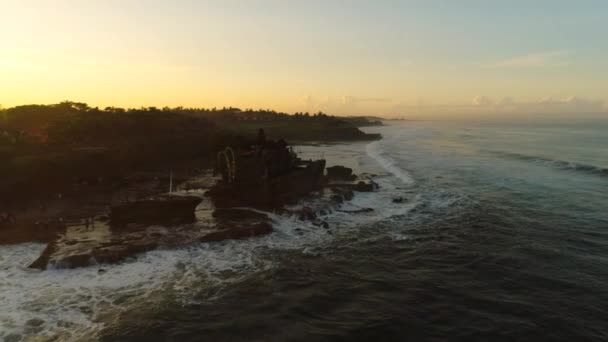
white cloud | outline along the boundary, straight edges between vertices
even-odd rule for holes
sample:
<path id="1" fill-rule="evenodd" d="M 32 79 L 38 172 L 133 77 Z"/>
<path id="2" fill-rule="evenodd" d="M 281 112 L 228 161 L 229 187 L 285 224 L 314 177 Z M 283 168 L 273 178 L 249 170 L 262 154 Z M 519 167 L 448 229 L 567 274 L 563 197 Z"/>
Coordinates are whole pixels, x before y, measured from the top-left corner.
<path id="1" fill-rule="evenodd" d="M 341 100 L 341 104 L 345 105 L 349 105 L 353 104 L 358 101 L 357 100 L 355 97 L 351 96 L 342 96 Z"/>
<path id="2" fill-rule="evenodd" d="M 477 96 L 473 98 L 472 103 L 473 106 L 489 106 L 494 104 L 494 100 L 486 96 Z"/>
<path id="3" fill-rule="evenodd" d="M 312 96 L 308 95 L 300 98 L 300 102 L 306 111 L 312 112 L 321 111 L 333 114 L 347 114 L 351 115 L 360 114 L 367 114 L 378 109 L 378 107 L 392 102 L 392 98 L 374 97 L 365 97 L 345 95 L 343 96 Z"/>
<path id="4" fill-rule="evenodd" d="M 314 104 L 314 100 L 312 96 L 308 95 L 302 97 L 301 100 L 305 106 L 310 106 Z"/>
<path id="5" fill-rule="evenodd" d="M 586 113 L 598 113 L 608 111 L 608 104 L 602 100 L 588 98 L 576 96 L 571 96 L 563 98 L 546 97 L 530 101 L 518 101 L 511 97 L 505 97 L 498 101 L 486 96 L 477 96 L 472 99 L 472 107 L 482 109 L 501 112 L 544 113 L 567 113 L 571 114 Z"/>
<path id="6" fill-rule="evenodd" d="M 353 104 L 366 102 L 371 103 L 376 103 L 389 102 L 392 100 L 389 98 L 379 98 L 367 97 L 347 96 L 343 96 L 341 99 L 341 103 L 344 105 L 353 105 Z"/>
<path id="7" fill-rule="evenodd" d="M 575 96 L 571 96 L 564 98 L 560 99 L 548 98 L 543 99 L 538 103 L 544 108 L 551 109 L 557 111 L 569 111 L 575 113 L 581 113 L 579 112 L 587 113 L 600 112 L 605 111 L 606 105 L 604 101 L 600 100 L 581 97 Z"/>
<path id="8" fill-rule="evenodd" d="M 498 102 L 499 105 L 504 106 L 511 106 L 516 105 L 516 102 L 514 98 L 509 96 L 505 97 Z"/>
<path id="9" fill-rule="evenodd" d="M 528 68 L 551 67 L 564 67 L 570 65 L 569 61 L 566 60 L 569 54 L 565 51 L 550 51 L 546 52 L 540 52 L 511 58 L 492 63 L 486 66 L 488 68 Z"/>

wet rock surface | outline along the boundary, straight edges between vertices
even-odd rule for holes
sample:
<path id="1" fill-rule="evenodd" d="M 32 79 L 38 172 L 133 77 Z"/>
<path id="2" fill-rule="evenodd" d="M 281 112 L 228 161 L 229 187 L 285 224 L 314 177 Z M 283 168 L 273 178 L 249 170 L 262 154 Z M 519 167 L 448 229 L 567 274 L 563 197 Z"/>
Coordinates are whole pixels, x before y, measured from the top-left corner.
<path id="1" fill-rule="evenodd" d="M 342 166 L 333 166 L 327 168 L 327 177 L 330 179 L 351 181 L 357 178 L 357 176 L 353 175 L 353 170 L 350 168 Z"/>
<path id="2" fill-rule="evenodd" d="M 235 222 L 218 226 L 218 230 L 207 234 L 201 237 L 198 241 L 205 242 L 214 242 L 227 240 L 242 239 L 265 235 L 269 234 L 273 232 L 273 228 L 270 222 L 266 221 L 260 222 L 238 223 Z"/>
<path id="3" fill-rule="evenodd" d="M 244 206 L 262 209 L 274 209 L 279 208 L 285 204 L 296 201 L 311 192 L 322 188 L 324 184 L 323 174 L 325 167 L 325 160 L 311 161 L 300 166 L 295 167 L 287 174 L 277 176 L 271 179 L 240 182 L 236 181 L 232 183 L 220 181 L 207 192 L 207 196 L 209 196 L 217 207 L 239 207 Z"/>
<path id="4" fill-rule="evenodd" d="M 101 214 L 96 220 L 69 226 L 49 243 L 39 258 L 32 263 L 29 267 L 44 270 L 50 268 L 74 268 L 102 264 L 118 263 L 139 254 L 157 249 L 177 248 L 200 242 L 210 243 L 228 240 L 253 238 L 273 233 L 272 223 L 268 214 L 259 210 L 272 211 L 284 215 L 292 215 L 309 222 L 321 229 L 330 229 L 329 224 L 318 217 L 333 211 L 340 211 L 355 214 L 370 212 L 374 208 L 364 208 L 349 210 L 340 210 L 340 203 L 352 200 L 357 192 L 375 191 L 377 184 L 369 177 L 359 178 L 346 168 L 337 168 L 340 179 L 319 176 L 319 166 L 323 170 L 325 164 L 312 164 L 313 168 L 274 182 L 274 187 L 265 184 L 252 192 L 246 187 L 228 187 L 219 180 L 209 191 L 213 195 L 205 197 L 203 191 L 194 195 L 185 191 L 176 194 L 164 195 L 111 207 L 110 215 Z M 304 199 L 312 201 L 310 205 L 292 209 L 282 206 L 288 200 Z M 281 206 L 268 205 L 281 202 Z M 273 198 L 278 193 L 283 197 Z"/>
<path id="5" fill-rule="evenodd" d="M 372 208 L 360 208 L 362 209 L 348 210 L 339 210 L 340 212 L 347 213 L 356 214 L 361 213 L 365 213 L 372 212 L 375 210 Z"/>
<path id="6" fill-rule="evenodd" d="M 140 200 L 118 204 L 110 207 L 110 217 L 111 221 L 114 226 L 123 226 L 131 223 L 148 224 L 173 224 L 193 222 L 195 219 L 194 210 L 198 204 L 202 201 L 200 197 L 192 196 L 185 196 L 170 194 L 166 194 Z"/>
<path id="7" fill-rule="evenodd" d="M 231 239 L 242 239 L 272 233 L 272 226 L 267 216 L 253 211 L 242 209 L 221 209 L 220 214 L 222 218 L 206 217 L 199 217 L 196 223 L 184 225 L 166 227 L 160 226 L 129 226 L 127 230 L 122 227 L 117 230 L 106 224 L 99 222 L 92 227 L 80 226 L 69 227 L 64 235 L 49 243 L 39 258 L 29 267 L 43 270 L 49 268 L 77 268 L 100 264 L 116 263 L 141 253 L 161 248 L 176 248 L 198 242 L 213 242 Z M 240 214 L 238 218 L 227 219 L 222 217 L 234 212 Z M 204 208 L 198 211 L 208 215 L 212 208 Z"/>
<path id="8" fill-rule="evenodd" d="M 352 191 L 363 192 L 370 192 L 374 191 L 378 189 L 378 184 L 373 181 L 372 179 L 368 178 L 356 178 L 351 181 L 330 181 L 329 185 L 334 189 L 348 189 Z"/>
<path id="9" fill-rule="evenodd" d="M 217 208 L 213 211 L 212 216 L 217 219 L 230 220 L 268 220 L 268 215 L 264 213 L 259 212 L 247 209 L 239 208 Z"/>
<path id="10" fill-rule="evenodd" d="M 334 194 L 334 198 L 338 198 L 338 201 L 342 202 L 343 201 L 349 201 L 353 199 L 354 195 L 354 193 L 352 189 L 348 187 L 333 187 L 331 189 Z"/>

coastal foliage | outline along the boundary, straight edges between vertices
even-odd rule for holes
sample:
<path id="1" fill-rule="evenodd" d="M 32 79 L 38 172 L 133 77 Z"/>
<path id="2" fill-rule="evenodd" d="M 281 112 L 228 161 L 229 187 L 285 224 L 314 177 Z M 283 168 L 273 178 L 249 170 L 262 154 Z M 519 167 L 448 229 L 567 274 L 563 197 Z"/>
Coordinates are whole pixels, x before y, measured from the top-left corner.
<path id="1" fill-rule="evenodd" d="M 102 109 L 78 102 L 67 101 L 53 105 L 29 105 L 0 109 L 0 183 L 0 199 L 14 198 L 19 193 L 24 194 L 62 186 L 76 180 L 118 177 L 139 170 L 162 167 L 175 162 L 197 159 L 210 164 L 218 150 L 225 146 L 253 138 L 258 129 L 264 128 L 270 138 L 282 138 L 292 141 L 316 141 L 369 139 L 375 137 L 364 133 L 351 122 L 352 118 L 340 118 L 321 113 L 296 113 L 292 115 L 265 109 L 213 108 L 159 108 L 153 107 L 128 109 L 112 107 Z"/>

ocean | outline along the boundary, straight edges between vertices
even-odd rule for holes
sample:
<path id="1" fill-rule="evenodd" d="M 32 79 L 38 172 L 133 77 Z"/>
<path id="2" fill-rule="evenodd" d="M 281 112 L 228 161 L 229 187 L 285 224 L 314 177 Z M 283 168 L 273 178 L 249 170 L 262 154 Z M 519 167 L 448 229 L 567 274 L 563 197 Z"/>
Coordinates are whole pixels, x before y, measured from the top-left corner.
<path id="1" fill-rule="evenodd" d="M 375 193 L 358 193 L 343 209 L 374 208 L 371 212 L 355 214 L 332 212 L 323 217 L 331 226 L 327 230 L 293 218 L 272 215 L 276 232 L 268 236 L 247 240 L 204 244 L 176 250 L 155 250 L 118 265 L 38 272 L 25 268 L 45 247 L 41 244 L 0 246 L 0 337 L 7 341 L 90 341 L 400 341 L 607 341 L 608 333 L 608 119 L 580 119 L 543 121 L 497 122 L 396 121 L 365 130 L 384 135 L 381 141 L 296 147 L 305 157 L 325 157 L 330 165 L 347 165 L 359 173 L 375 174 L 381 189 Z"/>

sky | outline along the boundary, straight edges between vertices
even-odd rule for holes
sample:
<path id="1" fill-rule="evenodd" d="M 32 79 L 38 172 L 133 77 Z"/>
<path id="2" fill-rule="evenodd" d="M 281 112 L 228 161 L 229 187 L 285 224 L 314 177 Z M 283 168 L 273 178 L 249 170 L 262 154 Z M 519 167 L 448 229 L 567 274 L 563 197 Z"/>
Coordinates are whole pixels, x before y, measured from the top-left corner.
<path id="1" fill-rule="evenodd" d="M 346 115 L 372 115 L 411 117 L 548 114 L 553 115 L 576 115 L 582 113 L 608 113 L 608 0 L 563 1 L 559 0 L 424 0 L 417 1 L 297 0 L 199 0 L 0 0 L 0 104 L 4 107 L 35 103 L 48 104 L 68 100 L 84 102 L 94 106 L 162 106 L 268 108 L 289 112 L 304 111 Z"/>

